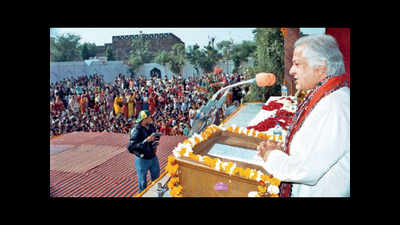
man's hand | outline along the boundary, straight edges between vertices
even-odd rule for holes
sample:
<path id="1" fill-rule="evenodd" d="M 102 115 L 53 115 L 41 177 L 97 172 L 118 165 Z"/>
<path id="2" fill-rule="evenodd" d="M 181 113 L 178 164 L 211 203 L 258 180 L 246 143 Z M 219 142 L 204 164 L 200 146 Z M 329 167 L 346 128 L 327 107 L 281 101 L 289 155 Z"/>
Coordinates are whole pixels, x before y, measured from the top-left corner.
<path id="1" fill-rule="evenodd" d="M 263 158 L 265 153 L 267 150 L 267 143 L 266 141 L 262 141 L 257 147 L 258 154 L 257 155 L 261 157 L 262 158 Z"/>
<path id="2" fill-rule="evenodd" d="M 281 146 L 278 143 L 278 142 L 271 141 L 267 140 L 269 141 L 264 141 L 260 143 L 257 147 L 258 155 L 266 162 L 269 155 L 272 150 L 281 150 Z"/>
<path id="3" fill-rule="evenodd" d="M 154 151 L 156 152 L 157 151 L 157 147 L 159 144 L 159 142 L 157 141 L 153 142 L 151 143 L 153 144 L 151 144 Z"/>
<path id="4" fill-rule="evenodd" d="M 155 141 L 156 138 L 154 134 L 151 135 L 145 139 L 145 142 L 150 142 Z"/>

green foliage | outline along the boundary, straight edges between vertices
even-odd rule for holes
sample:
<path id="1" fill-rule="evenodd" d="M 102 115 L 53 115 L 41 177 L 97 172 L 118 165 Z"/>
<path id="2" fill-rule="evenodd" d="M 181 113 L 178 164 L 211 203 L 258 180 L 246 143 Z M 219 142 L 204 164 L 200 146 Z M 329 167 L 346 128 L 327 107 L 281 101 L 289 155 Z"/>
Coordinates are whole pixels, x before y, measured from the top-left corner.
<path id="1" fill-rule="evenodd" d="M 214 68 L 217 63 L 216 62 L 212 60 L 212 58 L 207 57 L 205 53 L 203 52 L 201 57 L 200 62 L 199 61 L 201 67 L 204 72 L 208 73 L 212 72 Z"/>
<path id="2" fill-rule="evenodd" d="M 149 45 L 149 41 L 147 41 L 142 38 L 137 38 L 139 39 L 134 39 L 131 44 L 132 49 L 130 53 L 129 63 L 130 67 L 130 71 L 134 71 L 140 67 L 142 65 L 146 63 L 150 63 L 154 58 L 154 57 L 153 53 L 149 51 L 148 47 Z"/>
<path id="3" fill-rule="evenodd" d="M 217 44 L 217 48 L 221 51 L 222 55 L 222 59 L 226 61 L 224 62 L 227 63 L 232 59 L 233 41 L 234 40 L 226 41 L 228 40 L 224 40 L 218 43 Z M 228 66 L 228 71 L 230 70 Z"/>
<path id="4" fill-rule="evenodd" d="M 258 64 L 257 68 L 257 72 L 269 72 L 273 73 L 277 75 L 278 81 L 277 83 L 281 83 L 283 77 L 284 69 L 284 54 L 283 37 L 279 28 L 257 28 L 256 30 L 255 37 L 257 45 L 257 60 Z"/>
<path id="5" fill-rule="evenodd" d="M 237 72 L 240 68 L 240 66 L 242 62 L 248 62 L 248 58 L 254 55 L 257 48 L 256 43 L 253 41 L 244 41 L 240 44 L 234 45 L 232 51 L 232 59 L 234 63 L 235 67 L 236 68 L 232 71 Z"/>
<path id="6" fill-rule="evenodd" d="M 87 45 L 89 58 L 91 57 L 95 57 L 96 56 L 98 52 L 97 47 L 95 43 L 83 43 Z"/>
<path id="7" fill-rule="evenodd" d="M 50 60 L 53 61 L 57 62 L 70 61 L 77 61 L 81 60 L 81 56 L 79 48 L 79 41 L 81 38 L 80 36 L 72 34 L 65 34 L 61 36 L 57 36 L 53 39 L 52 37 L 50 40 Z"/>
<path id="8" fill-rule="evenodd" d="M 250 85 L 250 90 L 243 100 L 244 102 L 248 102 L 263 101 L 260 99 L 263 99 L 263 94 L 262 90 L 258 91 L 259 88 L 254 84 Z M 256 73 L 255 70 L 256 69 L 252 66 L 247 66 L 242 68 L 244 72 L 245 78 L 246 80 L 254 78 Z"/>
<path id="9" fill-rule="evenodd" d="M 246 96 L 245 100 L 250 101 L 260 101 L 265 102 L 268 97 L 273 95 L 275 96 L 280 95 L 280 85 L 283 81 L 284 67 L 284 54 L 283 37 L 281 33 L 279 28 L 258 28 L 253 31 L 255 35 L 256 47 L 257 45 L 256 54 L 256 63 L 254 72 L 250 76 L 255 78 L 255 74 L 261 72 L 267 72 L 275 74 L 277 80 L 274 86 L 270 87 L 257 87 L 256 85 L 252 85 L 250 95 Z"/>
<path id="10" fill-rule="evenodd" d="M 159 52 L 158 53 L 154 59 L 155 62 L 161 65 L 166 66 L 169 62 L 170 61 L 168 51 L 167 53 L 164 49 L 163 51 Z"/>
<path id="11" fill-rule="evenodd" d="M 231 59 L 231 55 L 233 48 L 233 42 L 232 40 L 228 41 L 227 40 L 223 40 L 217 44 L 217 48 L 221 51 L 222 51 L 222 55 L 224 60 L 229 60 Z"/>
<path id="12" fill-rule="evenodd" d="M 51 62 L 56 61 L 56 57 L 59 53 L 58 54 L 58 50 L 56 46 L 56 41 L 55 37 L 51 37 L 50 40 L 50 60 Z"/>
<path id="13" fill-rule="evenodd" d="M 180 73 L 185 63 L 186 58 L 185 47 L 182 43 L 178 43 L 174 45 L 173 45 L 171 49 L 172 50 L 168 52 L 163 50 L 164 51 L 158 52 L 158 53 L 154 59 L 154 63 L 155 62 L 164 66 L 168 65 L 170 70 L 174 73 Z"/>
<path id="14" fill-rule="evenodd" d="M 50 28 L 50 37 L 56 37 L 58 32 L 58 28 Z"/>
<path id="15" fill-rule="evenodd" d="M 214 68 L 218 62 L 223 57 L 218 51 L 214 46 L 214 42 L 215 38 L 211 38 L 208 45 L 203 47 L 205 48 L 202 50 L 202 54 L 200 60 L 200 65 L 204 72 L 208 73 L 212 72 Z"/>
<path id="16" fill-rule="evenodd" d="M 169 58 L 170 68 L 173 73 L 180 73 L 185 63 L 185 55 L 186 57 L 185 51 L 185 47 L 182 43 L 178 43 L 172 46 L 172 49 L 169 53 Z"/>
<path id="17" fill-rule="evenodd" d="M 186 54 L 186 59 L 188 59 L 191 64 L 192 64 L 196 71 L 198 75 L 201 67 L 200 63 L 202 55 L 202 53 L 200 50 L 200 49 L 199 45 L 195 44 L 196 45 L 190 46 L 189 45 L 188 50 Z"/>
<path id="18" fill-rule="evenodd" d="M 105 52 L 105 56 L 106 56 L 108 61 L 116 60 L 115 59 L 115 58 L 113 54 L 112 49 L 111 47 L 108 47 Z"/>
<path id="19" fill-rule="evenodd" d="M 86 43 L 84 44 L 83 44 L 81 52 L 81 56 L 83 60 L 85 60 L 89 59 L 89 51 Z"/>
<path id="20" fill-rule="evenodd" d="M 130 69 L 131 72 L 136 70 L 137 69 L 142 65 L 144 64 L 144 63 L 140 56 L 135 55 L 131 55 L 129 61 L 128 61 Z"/>

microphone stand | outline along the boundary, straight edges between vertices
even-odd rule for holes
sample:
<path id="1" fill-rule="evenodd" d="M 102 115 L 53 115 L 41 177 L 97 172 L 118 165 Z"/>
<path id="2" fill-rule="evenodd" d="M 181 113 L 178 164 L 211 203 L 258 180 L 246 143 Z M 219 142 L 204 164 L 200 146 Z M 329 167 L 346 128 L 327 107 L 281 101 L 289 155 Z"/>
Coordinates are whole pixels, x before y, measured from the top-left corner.
<path id="1" fill-rule="evenodd" d="M 189 132 L 189 136 L 191 136 L 195 133 L 200 133 L 203 129 L 212 124 L 215 122 L 216 115 L 218 111 L 222 106 L 225 101 L 226 97 L 227 94 L 229 89 L 234 87 L 246 84 L 256 83 L 256 78 L 251 79 L 230 85 L 229 85 L 217 91 L 208 102 L 206 105 L 201 106 L 200 111 L 196 116 L 193 122 L 191 131 Z M 226 91 L 221 98 L 217 101 L 216 100 L 217 96 L 224 91 Z"/>

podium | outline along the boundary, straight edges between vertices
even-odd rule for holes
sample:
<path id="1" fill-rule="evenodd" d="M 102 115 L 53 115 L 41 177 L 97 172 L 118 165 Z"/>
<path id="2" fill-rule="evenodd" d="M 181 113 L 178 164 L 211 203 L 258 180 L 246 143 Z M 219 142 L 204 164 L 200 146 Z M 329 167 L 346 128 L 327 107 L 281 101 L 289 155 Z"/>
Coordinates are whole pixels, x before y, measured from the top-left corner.
<path id="1" fill-rule="evenodd" d="M 256 191 L 258 190 L 259 182 L 253 179 L 249 179 L 239 175 L 230 174 L 223 171 L 214 169 L 204 163 L 192 159 L 188 157 L 181 157 L 176 159 L 179 169 L 179 180 L 183 188 L 183 196 L 188 197 L 248 197 L 249 192 Z M 234 160 L 221 157 L 217 157 L 209 154 L 210 150 L 217 144 L 238 147 L 242 148 L 245 151 L 254 151 L 256 154 L 256 146 L 263 140 L 259 138 L 245 136 L 225 131 L 218 131 L 211 138 L 201 143 L 193 149 L 193 153 L 203 156 L 209 156 L 222 161 L 235 163 L 238 167 L 262 171 L 265 174 L 269 174 L 260 166 L 240 161 Z"/>

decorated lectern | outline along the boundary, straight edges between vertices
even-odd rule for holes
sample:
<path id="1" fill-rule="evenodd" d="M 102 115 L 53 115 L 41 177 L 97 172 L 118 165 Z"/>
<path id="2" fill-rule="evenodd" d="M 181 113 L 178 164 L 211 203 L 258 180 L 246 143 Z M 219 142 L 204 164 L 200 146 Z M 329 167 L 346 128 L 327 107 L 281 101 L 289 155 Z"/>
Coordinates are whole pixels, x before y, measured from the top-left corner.
<path id="1" fill-rule="evenodd" d="M 247 197 L 251 196 L 278 197 L 280 180 L 267 173 L 261 165 L 262 159 L 258 157 L 256 147 L 261 141 L 272 138 L 270 136 L 260 132 L 233 125 L 226 128 L 222 126 L 211 125 L 204 130 L 201 134 L 195 134 L 181 143 L 173 150 L 173 154 L 169 158 L 166 170 L 170 177 L 168 185 L 170 195 L 176 197 Z"/>

